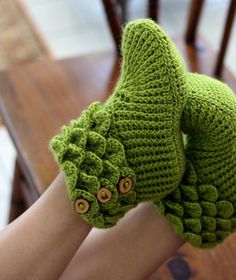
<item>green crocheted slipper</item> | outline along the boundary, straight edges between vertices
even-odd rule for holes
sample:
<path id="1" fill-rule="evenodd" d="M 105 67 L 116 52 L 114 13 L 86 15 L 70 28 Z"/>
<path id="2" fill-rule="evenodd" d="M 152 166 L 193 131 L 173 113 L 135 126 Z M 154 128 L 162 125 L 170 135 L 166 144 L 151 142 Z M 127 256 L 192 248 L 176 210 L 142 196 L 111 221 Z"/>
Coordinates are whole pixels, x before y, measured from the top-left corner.
<path id="1" fill-rule="evenodd" d="M 194 246 L 204 248 L 212 247 L 221 242 L 236 228 L 236 169 L 235 145 L 236 127 L 236 99 L 228 87 L 220 82 L 202 75 L 186 73 L 183 63 L 176 48 L 161 28 L 150 20 L 138 20 L 128 24 L 124 31 L 122 45 L 123 59 L 121 76 L 113 94 L 104 105 L 96 102 L 83 112 L 79 119 L 72 121 L 70 125 L 63 127 L 60 135 L 54 137 L 50 143 L 59 166 L 64 172 L 68 189 L 68 193 L 76 211 L 81 217 L 94 226 L 103 228 L 112 226 L 130 209 L 142 201 L 153 201 L 157 211 L 166 216 L 178 233 Z M 181 130 L 187 135 L 186 146 L 186 156 L 184 151 Z"/>
<path id="2" fill-rule="evenodd" d="M 141 201 L 152 200 L 164 197 L 176 188 L 181 181 L 185 168 L 184 152 L 180 127 L 180 120 L 186 97 L 186 87 L 185 72 L 182 60 L 173 44 L 161 28 L 150 20 L 137 20 L 127 25 L 124 32 L 122 45 L 123 61 L 120 79 L 112 96 L 103 105 L 97 102 L 84 111 L 79 119 L 72 121 L 70 125 L 63 127 L 60 135 L 54 137 L 51 142 L 51 147 L 60 166 L 64 172 L 70 198 L 77 212 L 88 222 L 95 226 L 100 228 L 113 226 L 127 211 Z"/>
<path id="3" fill-rule="evenodd" d="M 186 75 L 188 88 L 187 101 L 183 113 L 181 121 L 181 126 L 184 133 L 188 135 L 186 143 L 186 157 L 188 162 L 183 182 L 175 191 L 156 204 L 157 208 L 162 214 L 166 215 L 173 224 L 177 232 L 194 246 L 198 247 L 207 248 L 213 247 L 223 241 L 232 232 L 236 231 L 236 159 L 235 155 L 236 151 L 236 99 L 232 91 L 224 84 L 216 80 L 203 75 L 189 73 Z"/>

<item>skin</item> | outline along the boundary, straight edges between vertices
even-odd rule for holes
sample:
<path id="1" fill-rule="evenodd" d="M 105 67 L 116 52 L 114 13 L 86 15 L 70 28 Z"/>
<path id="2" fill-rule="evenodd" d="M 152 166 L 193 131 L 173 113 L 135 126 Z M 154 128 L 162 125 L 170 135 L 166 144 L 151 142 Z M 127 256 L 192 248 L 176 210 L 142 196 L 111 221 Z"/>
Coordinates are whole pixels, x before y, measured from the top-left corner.
<path id="1" fill-rule="evenodd" d="M 120 279 L 131 280 L 148 279 L 150 275 L 180 247 L 184 242 L 175 234 L 169 222 L 163 217 L 157 214 L 151 202 L 141 204 L 127 213 L 126 215 L 116 226 L 106 230 L 93 229 L 72 260 L 63 274 L 60 280 L 84 279 L 94 279 L 98 280 L 109 279 L 116 280 Z"/>
<path id="2" fill-rule="evenodd" d="M 3 257 L 0 258 L 0 265 L 1 279 L 15 280 L 20 279 L 76 279 L 91 279 L 145 279 L 180 247 L 183 242 L 174 232 L 168 221 L 156 213 L 151 203 L 143 203 L 131 211 L 113 228 L 106 230 L 93 229 L 89 235 L 91 227 L 82 220 L 74 211 L 68 199 L 64 179 L 61 173 L 44 194 L 38 199 L 36 203 L 17 219 L 0 232 L 0 251 Z"/>
<path id="3" fill-rule="evenodd" d="M 2 256 L 0 259 L 0 269 L 1 279 L 17 280 L 18 279 L 58 279 L 72 257 L 91 229 L 91 227 L 79 218 L 73 210 L 68 200 L 63 176 L 60 174 L 46 191 L 35 204 L 31 207 L 22 215 L 3 230 L 0 235 L 0 251 Z"/>

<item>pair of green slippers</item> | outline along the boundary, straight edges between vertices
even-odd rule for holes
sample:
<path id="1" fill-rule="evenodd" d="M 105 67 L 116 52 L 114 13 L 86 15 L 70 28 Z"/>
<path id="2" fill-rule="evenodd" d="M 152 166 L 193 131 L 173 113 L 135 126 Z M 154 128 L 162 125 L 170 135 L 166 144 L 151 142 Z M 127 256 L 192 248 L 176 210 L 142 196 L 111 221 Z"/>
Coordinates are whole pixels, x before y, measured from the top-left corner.
<path id="1" fill-rule="evenodd" d="M 184 239 L 194 246 L 204 248 L 213 247 L 224 240 L 228 235 L 236 230 L 236 99 L 233 93 L 225 84 L 206 76 L 187 72 L 182 59 L 173 43 L 159 26 L 150 20 L 141 19 L 128 23 L 123 31 L 122 48 L 123 61 L 120 78 L 112 96 L 103 104 L 96 102 L 83 111 L 80 117 L 61 129 L 61 133 L 51 140 L 51 147 L 58 163 L 65 176 L 69 197 L 76 212 L 86 221 L 95 227 L 104 228 L 113 226 L 127 211 L 143 201 L 152 201 L 157 211 L 166 217 L 172 224 L 175 230 Z"/>

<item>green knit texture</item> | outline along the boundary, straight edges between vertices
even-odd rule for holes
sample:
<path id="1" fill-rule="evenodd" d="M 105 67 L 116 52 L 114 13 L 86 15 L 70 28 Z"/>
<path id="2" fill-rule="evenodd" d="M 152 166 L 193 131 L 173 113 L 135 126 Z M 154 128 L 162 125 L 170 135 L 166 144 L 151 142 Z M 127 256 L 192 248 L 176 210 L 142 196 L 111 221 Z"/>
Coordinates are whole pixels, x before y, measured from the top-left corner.
<path id="1" fill-rule="evenodd" d="M 112 227 L 130 209 L 143 201 L 153 201 L 156 210 L 167 218 L 181 237 L 196 247 L 210 248 L 220 243 L 236 229 L 236 156 L 235 152 L 236 122 L 236 99 L 232 92 L 225 84 L 203 75 L 187 73 L 182 59 L 173 43 L 159 26 L 150 20 L 138 20 L 128 23 L 124 30 L 122 42 L 122 51 L 123 59 L 120 78 L 112 96 L 103 104 L 96 102 L 83 111 L 80 117 L 61 129 L 61 133 L 51 140 L 51 145 L 55 158 L 65 175 L 69 197 L 74 206 L 79 199 L 87 200 L 89 207 L 80 216 L 91 225 L 101 228 Z M 132 183 L 132 188 L 127 192 L 121 192 L 120 185 L 127 177 Z M 106 188 L 112 195 L 104 202 L 99 195 L 99 190 Z M 101 197 L 106 198 L 104 192 Z"/>
<path id="2" fill-rule="evenodd" d="M 223 83 L 203 75 L 187 73 L 187 101 L 181 119 L 181 127 L 183 132 L 187 135 L 186 144 L 186 158 L 187 162 L 185 174 L 179 188 L 178 188 L 161 200 L 157 201 L 156 206 L 157 210 L 166 216 L 173 224 L 175 229 L 184 239 L 188 241 L 194 246 L 204 248 L 211 248 L 224 241 L 228 235 L 236 230 L 236 214 L 235 210 L 236 204 L 236 99 L 232 91 Z"/>
<path id="3" fill-rule="evenodd" d="M 150 20 L 137 20 L 128 24 L 124 31 L 122 45 L 123 60 L 121 75 L 114 92 L 105 104 L 93 103 L 83 112 L 79 119 L 72 121 L 69 125 L 62 128 L 60 135 L 54 137 L 51 142 L 51 146 L 57 161 L 64 172 L 68 188 L 69 196 L 73 204 L 80 198 L 87 200 L 90 205 L 89 210 L 80 216 L 94 226 L 101 228 L 113 226 L 127 211 L 142 201 L 158 199 L 164 197 L 176 188 L 181 181 L 185 169 L 184 150 L 180 127 L 180 120 L 186 97 L 186 82 L 184 64 L 174 45 L 160 27 Z M 133 184 L 132 190 L 127 193 L 120 193 L 117 188 L 121 178 L 131 177 Z M 111 199 L 106 203 L 100 203 L 97 198 L 98 191 L 104 187 L 112 192 Z"/>

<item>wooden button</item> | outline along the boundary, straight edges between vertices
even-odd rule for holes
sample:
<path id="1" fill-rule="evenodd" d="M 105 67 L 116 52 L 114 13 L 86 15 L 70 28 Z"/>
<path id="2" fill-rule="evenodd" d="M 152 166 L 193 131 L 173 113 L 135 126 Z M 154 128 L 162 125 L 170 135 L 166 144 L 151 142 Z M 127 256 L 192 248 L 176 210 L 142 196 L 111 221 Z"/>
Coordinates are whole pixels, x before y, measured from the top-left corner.
<path id="1" fill-rule="evenodd" d="M 122 179 L 119 182 L 118 188 L 121 193 L 126 193 L 130 191 L 133 185 L 132 179 L 130 177 L 126 177 Z"/>
<path id="2" fill-rule="evenodd" d="M 74 205 L 75 211 L 80 214 L 86 213 L 88 211 L 89 207 L 89 202 L 87 200 L 83 199 L 80 199 L 76 200 L 76 201 Z"/>
<path id="3" fill-rule="evenodd" d="M 102 187 L 104 188 L 101 188 L 97 194 L 97 198 L 101 203 L 105 203 L 108 202 L 111 198 L 112 194 L 111 194 L 110 190 L 106 189 L 108 188 Z"/>

